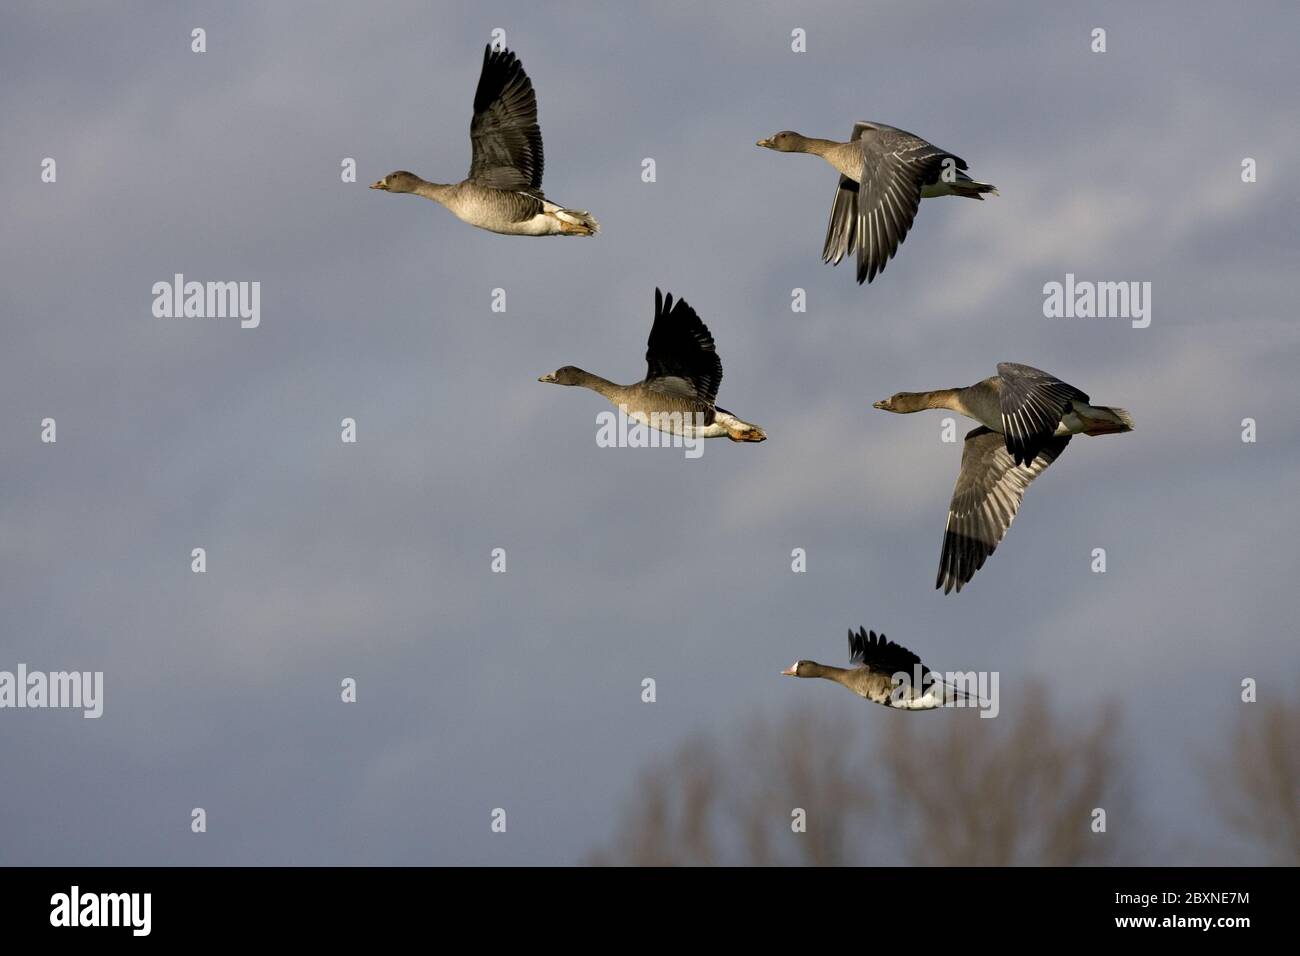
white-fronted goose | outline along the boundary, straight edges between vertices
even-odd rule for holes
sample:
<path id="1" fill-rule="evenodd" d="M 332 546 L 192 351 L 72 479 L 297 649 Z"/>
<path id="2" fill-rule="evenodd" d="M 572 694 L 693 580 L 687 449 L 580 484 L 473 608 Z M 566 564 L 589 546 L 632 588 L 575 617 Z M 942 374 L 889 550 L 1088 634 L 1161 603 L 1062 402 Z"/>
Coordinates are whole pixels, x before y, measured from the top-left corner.
<path id="1" fill-rule="evenodd" d="M 755 145 L 779 151 L 806 153 L 822 157 L 841 174 L 830 217 L 822 258 L 833 266 L 857 249 L 857 283 L 871 282 L 893 256 L 910 229 L 922 198 L 953 195 L 982 200 L 984 193 L 998 194 L 994 186 L 971 179 L 966 173 L 967 162 L 909 132 L 880 123 L 857 122 L 847 143 L 807 137 L 792 131 L 781 131 Z"/>
<path id="2" fill-rule="evenodd" d="M 1124 409 L 1090 405 L 1088 395 L 1042 371 L 1025 365 L 1004 362 L 998 364 L 998 374 L 965 388 L 900 393 L 874 404 L 875 408 L 902 414 L 937 408 L 953 410 L 981 424 L 966 434 L 960 471 L 949 508 L 936 587 L 959 592 L 993 553 L 1015 517 L 1027 486 L 1058 458 L 1074 434 L 1099 435 L 1132 431 L 1135 423 Z"/>
<path id="3" fill-rule="evenodd" d="M 862 697 L 888 707 L 910 710 L 926 710 L 953 703 L 969 701 L 976 702 L 975 698 L 930 675 L 930 671 L 913 652 L 873 632 L 860 628 L 858 632 L 848 631 L 850 663 L 857 666 L 848 669 L 825 665 L 809 660 L 800 660 L 780 673 L 785 676 L 827 679 L 840 684 Z"/>
<path id="4" fill-rule="evenodd" d="M 704 438 L 725 436 L 734 441 L 760 442 L 766 439 L 764 431 L 714 404 L 722 376 L 722 366 L 709 331 L 692 308 L 683 300 L 674 301 L 670 293 L 666 298 L 656 289 L 654 318 L 646 355 L 648 370 L 644 380 L 631 385 L 618 385 L 574 366 L 566 366 L 537 379 L 541 382 L 588 388 L 606 397 L 631 419 L 666 432 Z"/>
<path id="5" fill-rule="evenodd" d="M 599 231 L 599 223 L 585 211 L 562 208 L 546 199 L 541 188 L 544 161 L 542 139 L 537 119 L 537 106 L 532 84 L 514 53 L 489 46 L 485 51 L 470 130 L 472 159 L 468 177 L 457 184 L 431 183 L 407 171 L 394 171 L 369 187 L 396 193 L 410 193 L 439 202 L 464 222 L 500 234 L 534 236 L 561 235 L 592 236 Z"/>

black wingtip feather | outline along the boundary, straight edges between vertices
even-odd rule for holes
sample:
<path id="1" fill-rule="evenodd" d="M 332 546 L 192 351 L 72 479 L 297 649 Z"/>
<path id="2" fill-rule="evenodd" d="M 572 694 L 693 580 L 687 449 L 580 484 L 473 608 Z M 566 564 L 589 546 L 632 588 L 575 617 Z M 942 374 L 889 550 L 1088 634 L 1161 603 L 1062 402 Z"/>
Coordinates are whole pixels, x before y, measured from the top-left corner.
<path id="1" fill-rule="evenodd" d="M 480 113 L 487 109 L 516 77 L 524 71 L 515 53 L 504 47 L 494 48 L 490 42 L 486 47 L 478 86 L 475 97 L 474 106 L 475 114 Z"/>

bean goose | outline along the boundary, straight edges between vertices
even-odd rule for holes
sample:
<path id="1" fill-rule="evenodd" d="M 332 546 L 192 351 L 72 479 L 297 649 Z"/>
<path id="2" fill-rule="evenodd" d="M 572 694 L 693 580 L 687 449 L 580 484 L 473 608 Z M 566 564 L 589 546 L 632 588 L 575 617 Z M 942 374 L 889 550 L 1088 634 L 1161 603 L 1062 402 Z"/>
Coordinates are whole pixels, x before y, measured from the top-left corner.
<path id="1" fill-rule="evenodd" d="M 743 421 L 714 403 L 722 377 L 722 367 L 710 332 L 687 302 L 655 290 L 655 315 L 646 352 L 648 368 L 645 380 L 631 385 L 619 385 L 574 366 L 564 366 L 537 379 L 541 382 L 589 388 L 623 409 L 629 418 L 664 432 L 701 438 L 726 437 L 739 442 L 761 442 L 767 438 L 762 428 Z"/>
<path id="2" fill-rule="evenodd" d="M 994 552 L 1014 519 L 1028 485 L 1059 457 L 1074 434 L 1101 435 L 1132 431 L 1135 423 L 1125 409 L 1091 405 L 1088 395 L 1045 372 L 1025 365 L 1005 362 L 998 365 L 998 374 L 968 387 L 921 392 L 901 392 L 874 404 L 874 408 L 902 414 L 937 408 L 953 410 L 981 424 L 965 436 L 961 467 L 949 508 L 936 587 L 959 592 Z"/>
<path id="3" fill-rule="evenodd" d="M 975 181 L 966 173 L 967 162 L 909 132 L 880 123 L 857 122 L 847 142 L 805 137 L 794 131 L 783 131 L 758 141 L 756 145 L 782 152 L 800 152 L 822 157 L 840 173 L 823 251 L 823 260 L 834 265 L 857 250 L 857 283 L 870 283 L 894 255 L 910 229 L 922 198 L 953 195 L 982 200 L 985 193 L 998 194 L 994 185 Z"/>
<path id="4" fill-rule="evenodd" d="M 979 703 L 976 698 L 933 676 L 916 654 L 881 635 L 860 628 L 856 634 L 850 629 L 848 633 L 850 663 L 857 666 L 848 669 L 825 665 L 809 660 L 800 660 L 780 673 L 785 676 L 828 679 L 842 685 L 863 698 L 888 707 L 911 710 L 926 710 L 960 702 Z"/>
<path id="5" fill-rule="evenodd" d="M 485 51 L 470 130 L 472 159 L 468 177 L 457 184 L 435 184 L 407 171 L 394 171 L 371 185 L 372 189 L 417 195 L 438 202 L 464 222 L 500 234 L 534 236 L 561 235 L 590 236 L 599 232 L 599 223 L 585 211 L 564 208 L 546 199 L 541 188 L 544 161 L 542 139 L 537 119 L 537 104 L 532 84 L 514 53 L 489 46 Z"/>

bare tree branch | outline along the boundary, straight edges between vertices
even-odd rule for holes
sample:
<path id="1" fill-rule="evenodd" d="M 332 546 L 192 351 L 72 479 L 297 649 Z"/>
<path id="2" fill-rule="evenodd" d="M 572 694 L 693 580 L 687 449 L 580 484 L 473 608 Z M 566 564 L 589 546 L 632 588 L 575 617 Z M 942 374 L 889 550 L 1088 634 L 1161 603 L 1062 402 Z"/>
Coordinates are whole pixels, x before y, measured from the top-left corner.
<path id="1" fill-rule="evenodd" d="M 1263 854 L 1264 860 L 1281 865 L 1300 865 L 1300 702 L 1281 702 L 1246 704 L 1232 732 L 1226 752 L 1207 769 L 1212 793 L 1228 827 Z"/>
<path id="2" fill-rule="evenodd" d="M 1119 721 L 1117 712 L 1109 708 L 1093 723 L 1066 729 L 1047 706 L 1045 689 L 1033 683 L 1022 690 L 1014 703 L 1004 694 L 1002 718 L 983 720 L 972 710 L 937 715 L 941 721 L 900 721 L 897 729 L 884 736 L 883 756 L 891 793 L 891 808 L 905 832 L 908 862 L 920 864 L 983 866 L 1100 864 L 1115 861 L 1119 842 L 1109 833 L 1092 832 L 1093 808 L 1110 812 L 1116 809 L 1120 768 L 1116 737 Z"/>
<path id="3" fill-rule="evenodd" d="M 874 747 L 858 723 L 849 728 L 829 711 L 801 710 L 774 720 L 754 720 L 729 747 L 702 738 L 688 742 L 667 761 L 642 774 L 613 841 L 589 862 L 637 865 L 782 864 L 829 865 L 899 863 L 969 865 L 1070 865 L 1115 862 L 1121 839 L 1091 830 L 1094 807 L 1116 812 L 1123 773 L 1117 740 L 1119 714 L 1110 708 L 1090 724 L 1066 726 L 1051 712 L 1042 686 L 1030 685 L 1013 701 L 1004 693 L 1001 718 L 981 720 L 973 709 L 921 714 L 872 710 L 880 745 Z M 791 831 L 793 809 L 806 812 L 806 832 Z"/>

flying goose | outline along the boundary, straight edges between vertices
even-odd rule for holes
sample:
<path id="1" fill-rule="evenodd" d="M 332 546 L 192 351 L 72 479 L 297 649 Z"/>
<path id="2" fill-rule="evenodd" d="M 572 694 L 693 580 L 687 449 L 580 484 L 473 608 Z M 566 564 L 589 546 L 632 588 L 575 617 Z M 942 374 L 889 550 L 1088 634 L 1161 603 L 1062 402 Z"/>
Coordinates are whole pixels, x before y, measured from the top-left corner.
<path id="1" fill-rule="evenodd" d="M 984 193 L 998 194 L 994 185 L 975 181 L 966 174 L 967 162 L 907 131 L 877 122 L 856 122 L 846 143 L 807 137 L 792 131 L 781 131 L 755 145 L 783 152 L 800 152 L 820 156 L 840 173 L 823 251 L 823 260 L 834 265 L 857 249 L 857 283 L 871 282 L 884 268 L 908 234 L 922 198 L 953 195 L 982 200 Z"/>
<path id="2" fill-rule="evenodd" d="M 805 678 L 823 678 L 839 683 L 863 698 L 888 707 L 911 710 L 927 710 L 958 702 L 977 701 L 974 697 L 937 678 L 931 678 L 929 670 L 913 652 L 887 639 L 883 633 L 879 635 L 861 628 L 856 634 L 849 628 L 850 663 L 858 665 L 848 669 L 825 665 L 809 660 L 800 660 L 780 673 L 785 676 Z"/>
<path id="3" fill-rule="evenodd" d="M 981 424 L 965 436 L 961 467 L 950 504 L 936 585 L 946 594 L 967 584 L 1002 540 L 1012 522 L 1028 485 L 1059 457 L 1074 434 L 1099 435 L 1132 431 L 1135 423 L 1124 409 L 1090 405 L 1087 394 L 1047 373 L 1022 364 L 999 362 L 997 375 L 965 388 L 900 393 L 874 404 L 875 408 L 902 414 L 937 408 L 953 410 Z"/>
<path id="4" fill-rule="evenodd" d="M 540 382 L 589 388 L 608 398 L 616 406 L 625 407 L 627 417 L 669 433 L 706 438 L 725 436 L 737 442 L 763 442 L 767 436 L 761 427 L 742 421 L 714 403 L 722 377 L 722 367 L 711 334 L 695 312 L 684 300 L 674 301 L 671 293 L 665 298 L 657 287 L 655 293 L 655 314 L 646 355 L 648 370 L 644 380 L 631 385 L 618 385 L 574 366 L 565 366 L 538 378 Z"/>
<path id="5" fill-rule="evenodd" d="M 464 222 L 495 233 L 531 236 L 562 235 L 591 236 L 599 231 L 599 223 L 585 211 L 566 209 L 546 199 L 541 188 L 544 161 L 542 139 L 537 119 L 537 104 L 532 84 L 514 53 L 489 46 L 485 50 L 482 69 L 474 101 L 474 113 L 470 130 L 472 157 L 468 178 L 456 184 L 431 183 L 408 171 L 395 171 L 372 184 L 370 188 L 397 193 L 412 193 L 440 203 Z"/>

